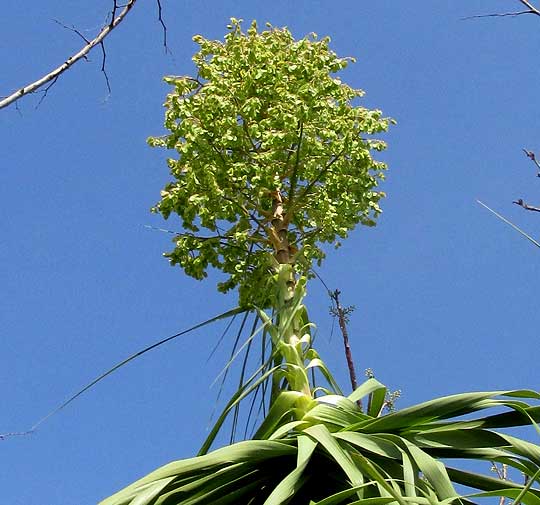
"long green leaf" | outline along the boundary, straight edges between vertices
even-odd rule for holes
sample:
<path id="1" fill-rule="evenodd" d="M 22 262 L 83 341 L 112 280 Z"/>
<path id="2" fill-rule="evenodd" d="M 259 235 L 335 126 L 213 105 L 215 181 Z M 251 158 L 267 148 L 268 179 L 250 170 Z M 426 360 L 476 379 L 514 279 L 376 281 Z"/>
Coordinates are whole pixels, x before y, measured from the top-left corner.
<path id="1" fill-rule="evenodd" d="M 264 505 L 284 505 L 291 499 L 309 477 L 303 474 L 317 445 L 313 439 L 301 434 L 298 438 L 298 455 L 296 468 L 279 483 L 264 503 Z"/>
<path id="2" fill-rule="evenodd" d="M 509 481 L 483 475 L 473 472 L 465 471 L 457 468 L 447 467 L 448 474 L 454 482 L 476 489 L 497 493 L 507 489 L 515 489 L 518 493 L 524 486 Z M 540 499 L 540 491 L 532 489 L 529 489 L 528 493 L 533 495 Z"/>
<path id="3" fill-rule="evenodd" d="M 259 376 L 259 373 L 263 370 L 265 370 L 271 360 L 268 360 L 268 362 L 262 365 L 241 388 L 236 391 L 228 403 L 212 428 L 212 429 L 200 449 L 198 454 L 203 455 L 207 453 L 226 419 L 230 411 L 252 392 L 255 390 L 276 372 L 280 367 L 274 367 L 268 370 Z"/>
<path id="4" fill-rule="evenodd" d="M 336 439 L 334 439 L 328 430 L 324 425 L 320 424 L 308 428 L 303 432 L 310 436 L 322 446 L 331 456 L 342 469 L 350 480 L 353 486 L 361 484 L 365 481 L 362 472 L 360 472 L 348 453 L 342 449 Z"/>
<path id="5" fill-rule="evenodd" d="M 495 211 L 479 200 L 477 202 L 491 212 L 501 220 L 513 228 L 517 231 L 528 240 L 534 244 L 535 246 L 540 247 L 540 243 L 538 242 L 525 232 L 516 225 Z"/>
<path id="6" fill-rule="evenodd" d="M 513 505 L 519 505 L 522 500 L 532 486 L 538 479 L 540 475 L 540 469 L 538 469 L 533 476 L 528 479 L 528 481 L 519 494 L 514 500 L 514 501 Z M 533 495 L 531 494 L 531 496 L 535 496 Z"/>
<path id="7" fill-rule="evenodd" d="M 191 327 L 176 334 L 161 340 L 133 354 L 97 377 L 56 408 L 43 417 L 30 428 L 29 432 L 33 432 L 42 424 L 51 417 L 59 412 L 99 382 L 131 361 L 156 348 L 174 339 L 219 320 L 227 318 L 246 311 L 248 309 L 237 307 Z"/>
<path id="8" fill-rule="evenodd" d="M 402 456 L 402 450 L 393 442 L 377 435 L 359 433 L 347 431 L 344 431 L 333 434 L 336 439 L 346 441 L 351 444 L 362 449 L 362 452 L 367 451 L 387 458 L 399 460 Z"/>
<path id="9" fill-rule="evenodd" d="M 445 467 L 443 463 L 433 458 L 413 444 L 407 443 L 407 448 L 415 463 L 425 477 L 437 492 L 438 497 L 443 499 L 450 498 L 454 498 L 458 497 L 458 494 L 454 488 L 448 475 Z"/>
<path id="10" fill-rule="evenodd" d="M 254 436 L 255 439 L 266 439 L 270 437 L 283 422 L 285 420 L 289 421 L 291 417 L 291 413 L 296 403 L 300 400 L 304 400 L 305 396 L 303 393 L 295 391 L 283 391 L 278 396 L 272 405 L 266 417 Z"/>
<path id="11" fill-rule="evenodd" d="M 158 469 L 110 497 L 101 502 L 101 505 L 118 505 L 129 502 L 122 501 L 127 497 L 133 496 L 142 489 L 147 489 L 148 484 L 153 485 L 163 479 L 201 475 L 205 475 L 209 472 L 216 471 L 228 465 L 246 462 L 253 466 L 262 461 L 266 461 L 285 456 L 294 456 L 298 450 L 292 445 L 282 441 L 273 441 L 251 440 L 238 443 L 218 449 L 208 454 L 184 460 L 173 462 Z"/>
<path id="12" fill-rule="evenodd" d="M 357 388 L 348 397 L 352 402 L 356 402 L 361 399 L 368 395 L 377 391 L 383 391 L 383 396 L 387 395 L 386 394 L 387 388 L 374 378 L 370 378 L 367 380 Z"/>
<path id="13" fill-rule="evenodd" d="M 374 432 L 382 432 L 400 429 L 411 429 L 429 422 L 444 420 L 450 417 L 463 415 L 491 407 L 500 405 L 505 403 L 492 399 L 499 396 L 526 395 L 530 398 L 538 398 L 538 393 L 531 391 L 521 390 L 517 391 L 499 391 L 464 393 L 442 397 L 400 410 L 376 419 L 350 427 L 349 429 L 361 428 L 365 431 Z"/>

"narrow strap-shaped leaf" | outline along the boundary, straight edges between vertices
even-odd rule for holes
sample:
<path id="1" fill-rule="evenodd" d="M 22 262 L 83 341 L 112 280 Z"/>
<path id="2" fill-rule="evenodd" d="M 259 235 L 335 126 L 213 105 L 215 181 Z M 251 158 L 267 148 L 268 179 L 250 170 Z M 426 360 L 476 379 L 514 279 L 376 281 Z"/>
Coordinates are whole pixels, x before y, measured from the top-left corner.
<path id="1" fill-rule="evenodd" d="M 187 475 L 203 471 L 208 471 L 213 468 L 217 470 L 224 465 L 246 461 L 255 462 L 290 455 L 296 455 L 296 448 L 286 441 L 249 440 L 224 447 L 202 456 L 176 461 L 159 468 L 118 493 L 128 493 L 145 485 L 169 477 L 175 477 L 181 475 Z"/>
<path id="2" fill-rule="evenodd" d="M 530 424 L 530 420 L 532 419 L 536 422 L 540 422 L 540 406 L 532 406 L 522 411 L 506 412 L 493 415 L 473 421 L 479 423 L 479 427 L 492 428 L 502 428 L 522 426 Z"/>
<path id="3" fill-rule="evenodd" d="M 349 498 L 354 495 L 359 491 L 369 486 L 376 484 L 376 481 L 368 481 L 361 485 L 355 486 L 350 488 L 333 494 L 317 502 L 311 502 L 310 505 L 339 505 L 345 502 Z M 377 499 L 381 499 L 384 501 L 380 503 L 389 503 L 395 501 L 395 497 L 377 497 Z M 368 498 L 364 498 L 353 503 L 361 504 Z M 390 502 L 386 502 L 387 499 Z M 348 500 L 346 503 L 350 503 Z"/>
<path id="4" fill-rule="evenodd" d="M 148 505 L 153 503 L 154 498 L 160 495 L 165 488 L 176 478 L 171 477 L 163 479 L 157 481 L 150 487 L 144 491 L 138 494 L 134 500 L 130 501 L 130 505 Z M 101 504 L 106 505 L 106 501 Z"/>
<path id="5" fill-rule="evenodd" d="M 373 393 L 380 390 L 384 391 L 383 397 L 386 393 L 387 388 L 381 383 L 374 378 L 370 378 L 362 384 L 354 391 L 347 398 L 353 402 L 360 400 L 369 394 Z"/>
<path id="6" fill-rule="evenodd" d="M 492 431 L 480 429 L 448 429 L 443 431 L 421 433 L 414 435 L 414 441 L 421 445 L 426 445 L 431 447 L 444 446 L 455 448 L 494 448 L 508 445 L 508 441 L 500 435 Z"/>
<path id="7" fill-rule="evenodd" d="M 405 451 L 404 451 L 402 455 L 403 473 L 404 485 L 405 493 L 406 497 L 417 497 L 416 488 L 416 482 L 418 478 L 418 472 L 417 468 L 411 459 Z"/>
<path id="8" fill-rule="evenodd" d="M 519 438 L 504 434 L 498 434 L 503 438 L 509 443 L 508 451 L 509 451 L 524 457 L 533 462 L 540 467 L 540 446 Z"/>
<path id="9" fill-rule="evenodd" d="M 120 491 L 109 497 L 101 501 L 99 505 L 122 505 L 131 504 L 134 499 L 138 499 L 141 495 L 144 499 L 150 499 L 156 496 L 171 482 L 176 479 L 175 475 L 164 479 L 160 479 L 140 486 L 135 489 L 131 487 Z"/>
<path id="10" fill-rule="evenodd" d="M 450 467 L 447 467 L 447 472 L 451 479 L 455 482 L 475 489 L 479 489 L 485 491 L 501 492 L 501 490 L 510 489 L 516 489 L 518 493 L 524 486 L 510 481 L 500 479 L 476 473 Z M 540 491 L 533 489 L 529 489 L 528 493 L 534 494 L 540 500 Z"/>
<path id="11" fill-rule="evenodd" d="M 254 436 L 255 439 L 266 439 L 271 436 L 274 431 L 282 424 L 284 419 L 290 420 L 291 412 L 297 401 L 306 397 L 301 392 L 295 391 L 284 391 L 278 395 L 266 417 Z M 309 397 L 308 401 L 312 401 Z"/>
<path id="12" fill-rule="evenodd" d="M 298 451 L 297 464 L 296 468 L 279 483 L 264 503 L 264 505 L 282 505 L 287 503 L 301 487 L 309 477 L 304 472 L 317 445 L 316 441 L 305 435 L 299 435 L 298 440 Z"/>
<path id="13" fill-rule="evenodd" d="M 342 391 L 337 382 L 334 378 L 332 374 L 325 364 L 321 359 L 317 357 L 310 360 L 306 367 L 308 369 L 317 368 L 322 374 L 329 385 L 333 390 L 336 394 L 343 395 Z"/>
<path id="14" fill-rule="evenodd" d="M 406 438 L 391 434 L 380 434 L 379 438 L 393 443 L 398 450 L 408 453 L 401 457 L 407 460 L 410 456 L 411 461 L 422 473 L 425 478 L 436 492 L 438 499 L 445 499 L 459 496 L 454 488 L 443 463 L 435 459 L 416 445 L 407 440 Z"/>
<path id="15" fill-rule="evenodd" d="M 377 417 L 381 415 L 386 398 L 387 389 L 378 388 L 372 392 L 370 396 L 370 400 L 367 407 L 367 414 L 373 417 Z"/>
<path id="16" fill-rule="evenodd" d="M 294 430 L 301 431 L 309 426 L 310 424 L 302 420 L 303 421 L 293 421 L 289 423 L 285 424 L 281 426 L 273 433 L 268 437 L 268 440 L 277 440 L 281 439 L 287 435 Z"/>
<path id="17" fill-rule="evenodd" d="M 413 444 L 407 443 L 408 450 L 415 463 L 418 467 L 424 476 L 430 483 L 437 492 L 438 496 L 443 499 L 457 497 L 459 496 L 454 488 L 443 463 L 434 459 L 425 452 Z"/>
<path id="18" fill-rule="evenodd" d="M 237 465 L 231 465 L 230 469 L 226 468 L 218 476 L 210 475 L 206 482 L 186 493 L 183 489 L 173 489 L 168 492 L 161 495 L 152 505 L 166 505 L 172 503 L 180 503 L 183 505 L 204 505 L 208 504 L 235 505 L 239 501 L 244 503 L 255 490 L 264 486 L 267 481 L 267 477 L 260 469 L 254 468 L 244 468 L 246 465 L 234 468 Z"/>
<path id="19" fill-rule="evenodd" d="M 535 245 L 535 246 L 540 247 L 540 243 L 538 242 L 516 225 L 495 211 L 479 200 L 476 201 L 496 216 L 501 220 L 513 228 L 518 232 L 524 237 Z"/>
<path id="20" fill-rule="evenodd" d="M 99 382 L 126 364 L 148 352 L 170 341 L 186 334 L 190 332 L 222 319 L 224 319 L 246 311 L 247 309 L 238 307 L 237 308 L 227 311 L 203 322 L 197 324 L 187 329 L 159 341 L 133 354 L 97 377 L 57 407 L 42 418 L 31 427 L 29 432 L 33 432 L 42 424 L 51 417 L 67 406 Z"/>
<path id="21" fill-rule="evenodd" d="M 523 490 L 516 489 L 510 488 L 502 488 L 495 491 L 490 491 L 469 495 L 469 497 L 479 497 L 483 498 L 496 497 L 503 497 L 510 498 L 517 505 L 521 501 L 529 505 L 540 505 L 540 498 L 534 494 L 525 492 L 523 495 Z M 516 500 L 519 498 L 520 501 Z"/>
<path id="22" fill-rule="evenodd" d="M 528 479 L 528 481 L 515 499 L 513 505 L 519 505 L 520 503 L 526 495 L 534 497 L 534 495 L 529 493 L 528 492 L 534 483 L 538 481 L 538 477 L 540 476 L 540 469 L 538 469 L 533 476 Z"/>
<path id="23" fill-rule="evenodd" d="M 361 417 L 341 408 L 340 406 L 334 405 L 329 405 L 324 403 L 320 403 L 309 411 L 304 417 L 304 420 L 313 424 L 317 424 L 321 423 L 329 425 L 333 425 L 336 429 L 346 428 L 356 421 Z"/>
<path id="24" fill-rule="evenodd" d="M 267 324 L 266 322 L 262 323 L 256 330 L 249 335 L 243 344 L 236 350 L 228 361 L 222 369 L 218 374 L 214 380 L 211 385 L 212 387 L 216 383 L 221 376 L 226 373 L 232 364 L 243 350 L 251 343 L 258 333 L 262 332 L 265 328 Z"/>
<path id="25" fill-rule="evenodd" d="M 253 391 L 255 390 L 277 371 L 280 367 L 274 367 L 265 371 L 262 375 L 258 376 L 261 371 L 265 369 L 269 365 L 265 364 L 260 367 L 242 387 L 237 390 L 230 400 L 212 428 L 212 429 L 200 449 L 198 455 L 203 455 L 207 453 L 231 410 Z"/>
<path id="26" fill-rule="evenodd" d="M 360 425 L 364 431 L 381 432 L 399 429 L 408 429 L 418 425 L 424 425 L 428 422 L 443 420 L 449 417 L 463 415 L 479 410 L 500 405 L 500 402 L 492 399 L 499 396 L 529 393 L 533 399 L 539 395 L 535 392 L 515 391 L 494 391 L 490 392 L 480 392 L 456 394 L 435 399 L 412 406 Z"/>
<path id="27" fill-rule="evenodd" d="M 402 455 L 402 451 L 394 442 L 385 439 L 376 435 L 359 433 L 347 431 L 341 431 L 343 432 L 338 432 L 333 435 L 336 439 L 344 440 L 353 445 L 370 452 L 387 458 L 396 459 L 401 459 Z"/>
<path id="28" fill-rule="evenodd" d="M 375 481 L 381 496 L 391 496 L 401 505 L 406 505 L 402 495 L 399 490 L 399 486 L 393 487 L 392 480 L 389 476 L 383 475 L 376 466 L 360 453 L 354 451 L 350 452 L 342 447 L 336 438 L 333 437 L 323 425 L 316 425 L 304 431 L 312 436 L 320 443 L 347 475 L 353 486 L 363 483 L 366 476 Z"/>
<path id="29" fill-rule="evenodd" d="M 337 440 L 333 438 L 327 428 L 324 425 L 320 424 L 308 428 L 303 432 L 310 436 L 322 446 L 330 455 L 342 469 L 350 480 L 353 485 L 358 485 L 364 483 L 364 477 L 352 460 L 350 456 L 339 444 Z"/>

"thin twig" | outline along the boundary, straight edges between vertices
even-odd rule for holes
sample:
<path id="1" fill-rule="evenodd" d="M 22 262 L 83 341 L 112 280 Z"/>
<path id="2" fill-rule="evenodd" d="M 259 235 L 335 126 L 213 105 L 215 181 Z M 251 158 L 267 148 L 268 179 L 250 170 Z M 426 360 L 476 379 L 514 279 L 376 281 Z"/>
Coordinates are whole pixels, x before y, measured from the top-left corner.
<path id="1" fill-rule="evenodd" d="M 64 28 L 73 32 L 79 36 L 86 44 L 89 44 L 90 42 L 82 33 L 73 26 L 68 26 L 56 19 L 53 19 L 54 22 L 58 24 Z"/>
<path id="2" fill-rule="evenodd" d="M 523 151 L 528 158 L 534 163 L 537 169 L 537 177 L 540 177 L 540 164 L 536 157 L 535 153 L 524 148 L 523 147 Z M 540 212 L 540 207 L 536 207 L 528 204 L 523 201 L 525 200 L 521 199 L 511 202 L 525 209 L 526 210 L 536 212 Z"/>
<path id="3" fill-rule="evenodd" d="M 35 430 L 26 430 L 28 431 L 18 432 L 12 432 L 0 434 L 0 441 L 7 439 L 5 438 L 20 436 L 24 436 L 32 434 Z"/>
<path id="4" fill-rule="evenodd" d="M 534 12 L 528 11 L 519 11 L 517 12 L 495 13 L 478 15 L 474 15 L 461 18 L 461 20 L 467 20 L 483 18 L 500 17 L 514 17 L 519 16 L 525 14 L 531 14 Z"/>
<path id="5" fill-rule="evenodd" d="M 36 106 L 36 110 L 38 108 L 47 96 L 50 89 L 57 81 L 59 76 L 57 76 L 44 88 L 43 93 L 41 97 Z"/>
<path id="6" fill-rule="evenodd" d="M 495 13 L 480 15 L 475 15 L 462 18 L 462 20 L 467 20 L 480 18 L 499 17 L 514 17 L 526 14 L 531 14 L 535 15 L 540 16 L 540 10 L 533 6 L 530 1 L 526 0 L 519 0 L 519 2 L 529 9 L 524 11 L 511 12 L 499 13 Z"/>
<path id="7" fill-rule="evenodd" d="M 539 10 L 532 5 L 528 0 L 518 0 L 529 9 L 528 13 L 534 14 L 540 16 L 540 10 Z"/>
<path id="8" fill-rule="evenodd" d="M 165 53 L 171 53 L 167 43 L 167 28 L 163 20 L 161 0 L 156 0 L 158 9 L 158 20 L 160 23 L 162 27 L 163 31 L 163 44 Z"/>
<path id="9" fill-rule="evenodd" d="M 521 199 L 519 199 L 516 201 L 511 202 L 513 203 L 520 206 L 526 210 L 530 211 L 539 212 L 540 212 L 540 208 L 539 207 L 535 207 L 527 204 Z"/>
<path id="10" fill-rule="evenodd" d="M 97 45 L 101 45 L 106 36 L 120 23 L 129 12 L 135 4 L 137 0 L 128 0 L 123 9 L 117 16 L 115 12 L 117 7 L 115 1 L 112 13 L 112 21 L 101 29 L 98 35 L 87 43 L 80 51 L 70 57 L 59 66 L 36 81 L 22 87 L 7 97 L 0 101 L 0 109 L 6 107 L 15 102 L 24 96 L 35 92 L 51 81 L 55 81 L 59 76 L 75 64 L 79 60 L 85 58 L 88 53 Z"/>
<path id="11" fill-rule="evenodd" d="M 523 149 L 524 152 L 529 159 L 531 159 L 537 168 L 538 169 L 537 173 L 537 177 L 540 177 L 540 164 L 536 158 L 536 156 L 534 152 L 533 151 L 529 151 L 525 149 Z"/>
<path id="12" fill-rule="evenodd" d="M 108 96 L 110 96 L 112 91 L 111 92 L 111 88 L 107 72 L 105 67 L 106 61 L 106 53 L 103 41 L 100 44 L 100 45 L 102 52 L 102 62 L 101 71 L 103 74 L 105 79 L 108 92 Z"/>
<path id="13" fill-rule="evenodd" d="M 491 462 L 492 464 L 492 471 L 495 472 L 498 478 L 505 481 L 508 480 L 508 465 L 503 463 L 500 468 L 498 467 L 496 462 Z M 499 505 L 505 505 L 506 500 L 504 496 L 499 497 Z"/>

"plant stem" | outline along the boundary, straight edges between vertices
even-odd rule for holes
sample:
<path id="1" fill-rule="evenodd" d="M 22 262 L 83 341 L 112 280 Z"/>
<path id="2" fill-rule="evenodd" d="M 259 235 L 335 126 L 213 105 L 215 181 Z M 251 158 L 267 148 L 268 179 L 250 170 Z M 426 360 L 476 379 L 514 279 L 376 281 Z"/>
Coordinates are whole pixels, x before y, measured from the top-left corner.
<path id="1" fill-rule="evenodd" d="M 358 387 L 357 382 L 356 375 L 352 353 L 349 341 L 348 333 L 346 325 L 346 312 L 340 303 L 339 296 L 341 293 L 337 288 L 334 292 L 330 292 L 330 296 L 336 302 L 336 309 L 335 313 L 337 316 L 340 329 L 342 333 L 345 351 L 345 354 L 349 371 L 351 384 L 353 391 Z M 359 401 L 359 405 L 361 409 L 361 404 Z"/>

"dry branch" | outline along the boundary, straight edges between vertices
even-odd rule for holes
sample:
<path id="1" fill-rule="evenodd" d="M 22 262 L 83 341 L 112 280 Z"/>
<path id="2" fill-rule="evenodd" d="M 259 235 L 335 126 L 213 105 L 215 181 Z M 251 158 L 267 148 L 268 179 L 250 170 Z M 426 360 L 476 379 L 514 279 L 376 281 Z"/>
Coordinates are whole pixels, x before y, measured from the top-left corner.
<path id="1" fill-rule="evenodd" d="M 540 177 L 540 163 L 537 159 L 535 153 L 524 148 L 523 150 L 525 154 L 535 165 L 537 169 L 537 177 Z M 517 205 L 518 205 L 526 210 L 536 212 L 540 212 L 540 207 L 536 207 L 528 204 L 524 202 L 521 198 L 512 202 Z"/>
<path id="2" fill-rule="evenodd" d="M 527 204 L 521 199 L 516 200 L 518 201 L 513 201 L 514 204 L 518 205 L 527 210 L 536 212 L 540 212 L 540 208 L 539 207 L 535 207 Z"/>
<path id="3" fill-rule="evenodd" d="M 520 3 L 527 7 L 527 10 L 511 12 L 499 13 L 493 13 L 489 14 L 477 15 L 469 16 L 462 19 L 466 20 L 479 18 L 494 17 L 514 17 L 527 14 L 531 14 L 535 15 L 540 16 L 540 10 L 533 6 L 530 1 L 526 0 L 519 0 Z"/>
<path id="4" fill-rule="evenodd" d="M 533 151 L 529 151 L 525 149 L 523 149 L 524 152 L 529 159 L 534 163 L 537 168 L 537 177 L 540 177 L 540 164 L 536 158 L 536 156 L 534 152 Z"/>
<path id="5" fill-rule="evenodd" d="M 62 64 L 41 78 L 19 89 L 4 99 L 0 100 L 0 109 L 8 106 L 15 102 L 24 96 L 35 92 L 46 85 L 48 83 L 52 83 L 45 88 L 45 92 L 55 83 L 59 76 L 80 60 L 86 58 L 87 54 L 96 46 L 99 45 L 103 48 L 103 41 L 114 28 L 118 26 L 136 3 L 136 0 L 128 0 L 123 9 L 117 16 L 116 11 L 118 8 L 116 1 L 112 10 L 111 20 L 107 25 L 103 27 L 99 33 L 94 39 L 87 41 L 86 45 L 78 52 L 70 57 Z"/>
<path id="6" fill-rule="evenodd" d="M 530 10 L 526 12 L 532 14 L 534 14 L 540 16 L 540 10 L 539 10 L 532 5 L 530 1 L 526 0 L 518 0 Z"/>

